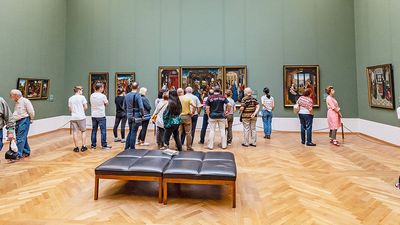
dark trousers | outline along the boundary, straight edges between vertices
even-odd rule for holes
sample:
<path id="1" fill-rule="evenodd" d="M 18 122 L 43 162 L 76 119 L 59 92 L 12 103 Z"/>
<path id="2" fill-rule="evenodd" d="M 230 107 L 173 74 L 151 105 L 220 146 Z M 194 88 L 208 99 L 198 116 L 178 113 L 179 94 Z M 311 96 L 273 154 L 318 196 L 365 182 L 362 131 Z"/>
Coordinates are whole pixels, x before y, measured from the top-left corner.
<path id="1" fill-rule="evenodd" d="M 119 137 L 118 136 L 118 127 L 121 122 L 121 138 L 124 139 L 125 139 L 125 128 L 127 120 L 127 118 L 126 116 L 120 117 L 122 116 L 116 116 L 115 119 L 115 123 L 113 129 L 113 133 L 115 138 Z"/>
<path id="2" fill-rule="evenodd" d="M 3 146 L 3 129 L 0 129 L 0 152 L 2 150 Z"/>
<path id="3" fill-rule="evenodd" d="M 165 128 L 165 132 L 164 141 L 167 146 L 169 146 L 169 143 L 171 135 L 173 135 L 176 145 L 178 151 L 182 151 L 182 145 L 179 136 L 179 125 L 176 125 L 169 128 Z"/>
<path id="4" fill-rule="evenodd" d="M 203 119 L 201 131 L 200 138 L 200 143 L 203 144 L 204 144 L 205 140 L 205 137 L 208 125 L 208 115 L 206 114 L 204 114 Z"/>
<path id="5" fill-rule="evenodd" d="M 142 123 L 142 128 L 139 134 L 138 140 L 142 141 L 143 142 L 144 142 L 146 137 L 148 125 L 149 125 L 150 120 L 144 120 Z"/>
<path id="6" fill-rule="evenodd" d="M 18 149 L 18 154 L 21 158 L 24 153 L 30 155 L 30 147 L 28 143 L 28 136 L 30 125 L 30 118 L 28 117 L 21 119 L 20 120 L 16 122 L 16 141 Z M 1 138 L 1 142 L 3 141 Z"/>
<path id="7" fill-rule="evenodd" d="M 125 149 L 135 149 L 136 140 L 137 132 L 139 128 L 140 124 L 135 122 L 133 117 L 128 119 L 129 131 L 128 135 L 126 140 Z"/>
<path id="8" fill-rule="evenodd" d="M 313 118 L 314 116 L 310 114 L 299 114 L 299 117 L 301 125 L 301 139 L 302 143 L 312 143 L 312 130 Z M 306 135 L 307 137 L 307 142 L 305 142 L 306 140 Z"/>
<path id="9" fill-rule="evenodd" d="M 91 142 L 91 146 L 96 147 L 97 141 L 97 133 L 98 127 L 100 127 L 101 137 L 101 146 L 103 147 L 107 146 L 106 137 L 106 117 L 97 118 L 93 117 L 92 118 L 92 125 Z"/>
<path id="10" fill-rule="evenodd" d="M 160 148 L 163 147 L 165 143 L 164 140 L 165 133 L 165 129 L 160 127 L 157 127 L 156 139 L 158 147 Z"/>
<path id="11" fill-rule="evenodd" d="M 333 129 L 335 130 L 330 130 L 329 135 L 330 138 L 334 140 L 336 140 L 337 130 L 338 129 Z"/>
<path id="12" fill-rule="evenodd" d="M 192 133 L 192 138 L 191 145 L 193 145 L 194 137 L 196 129 L 198 119 L 198 115 L 193 115 L 191 119 L 192 124 L 191 135 Z M 181 135 L 181 143 L 183 144 L 185 141 L 186 136 L 185 132 L 182 132 Z"/>
<path id="13" fill-rule="evenodd" d="M 234 115 L 227 115 L 227 119 L 228 127 L 226 128 L 227 138 L 227 143 L 230 144 L 232 143 L 233 136 L 232 127 L 233 127 Z"/>

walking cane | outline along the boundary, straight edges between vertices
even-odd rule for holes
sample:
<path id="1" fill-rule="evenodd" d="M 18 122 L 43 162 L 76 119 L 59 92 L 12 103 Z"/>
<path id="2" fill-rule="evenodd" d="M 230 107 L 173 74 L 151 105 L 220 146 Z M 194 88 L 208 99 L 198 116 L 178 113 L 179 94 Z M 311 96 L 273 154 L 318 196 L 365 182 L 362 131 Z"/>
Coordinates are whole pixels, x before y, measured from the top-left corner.
<path id="1" fill-rule="evenodd" d="M 342 122 L 341 125 L 341 129 L 342 135 L 342 139 L 344 139 L 344 126 Z"/>

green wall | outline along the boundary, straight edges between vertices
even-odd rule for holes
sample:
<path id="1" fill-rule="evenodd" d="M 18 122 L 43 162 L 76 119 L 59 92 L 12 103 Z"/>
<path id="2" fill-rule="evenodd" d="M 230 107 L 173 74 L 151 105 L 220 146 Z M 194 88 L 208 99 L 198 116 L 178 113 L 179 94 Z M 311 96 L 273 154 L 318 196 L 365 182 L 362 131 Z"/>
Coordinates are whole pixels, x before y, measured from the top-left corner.
<path id="1" fill-rule="evenodd" d="M 110 98 L 114 99 L 114 72 L 123 71 L 135 71 L 139 82 L 148 88 L 150 98 L 154 100 L 157 90 L 157 68 L 161 65 L 186 65 L 195 66 L 248 64 L 249 85 L 260 93 L 265 85 L 269 86 L 277 102 L 275 116 L 286 117 L 294 116 L 291 110 L 283 108 L 282 89 L 282 65 L 287 64 L 319 64 L 321 68 L 321 99 L 323 88 L 329 84 L 334 85 L 345 117 L 358 117 L 357 96 L 355 92 L 357 88 L 354 31 L 354 3 L 349 0 L 67 0 L 66 83 L 66 90 L 69 94 L 71 87 L 77 84 L 88 85 L 88 72 L 93 71 L 110 71 Z M 324 101 L 321 101 L 321 108 L 317 113 L 318 117 L 326 117 Z M 112 105 L 108 110 L 108 115 L 114 115 L 114 109 Z"/>
<path id="2" fill-rule="evenodd" d="M 400 80 L 400 0 L 355 0 L 355 17 L 357 68 L 357 77 L 358 87 L 357 91 L 358 99 L 359 117 L 361 118 L 391 125 L 400 125 L 399 121 L 396 116 L 395 111 L 391 110 L 373 108 L 369 107 L 368 96 L 367 79 L 365 73 L 366 67 L 376 65 L 389 63 L 393 64 L 394 80 L 395 88 L 394 86 L 396 105 L 399 106 Z"/>
<path id="3" fill-rule="evenodd" d="M 32 101 L 37 113 L 37 118 L 41 118 L 61 115 L 65 112 L 64 89 L 65 54 L 66 4 L 66 0 L 0 0 L 0 95 L 7 100 L 12 108 L 14 104 L 9 100 L 8 96 L 10 90 L 16 88 L 18 77 L 47 78 L 51 80 L 50 93 L 54 95 L 54 102 L 50 102 L 45 100 L 38 100 Z"/>

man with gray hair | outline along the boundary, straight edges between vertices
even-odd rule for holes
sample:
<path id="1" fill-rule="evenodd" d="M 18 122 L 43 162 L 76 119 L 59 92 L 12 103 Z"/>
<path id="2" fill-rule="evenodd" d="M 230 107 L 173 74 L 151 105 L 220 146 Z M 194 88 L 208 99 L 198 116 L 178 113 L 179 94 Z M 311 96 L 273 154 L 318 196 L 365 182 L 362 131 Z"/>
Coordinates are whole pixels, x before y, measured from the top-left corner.
<path id="1" fill-rule="evenodd" d="M 7 136 L 8 140 L 12 140 L 14 138 L 13 134 L 14 134 L 15 125 L 15 121 L 13 117 L 12 113 L 6 101 L 1 97 L 0 98 L 0 151 L 2 150 L 3 144 L 3 128 L 6 127 L 7 131 Z"/>
<path id="2" fill-rule="evenodd" d="M 193 100 L 187 96 L 184 95 L 184 91 L 182 88 L 178 88 L 177 91 L 181 104 L 182 108 L 181 119 L 182 119 L 181 132 L 181 136 L 182 134 L 187 136 L 186 144 L 187 148 L 189 151 L 193 150 L 192 145 L 192 120 L 191 118 L 194 114 L 194 107 L 195 109 L 196 105 L 194 105 Z"/>
<path id="3" fill-rule="evenodd" d="M 192 87 L 187 87 L 185 90 L 186 93 L 185 96 L 191 99 L 194 105 L 191 106 L 193 114 L 191 118 L 191 132 L 192 138 L 191 145 L 193 145 L 194 138 L 195 136 L 195 132 L 197 124 L 199 113 L 201 109 L 201 104 L 199 98 L 193 94 L 193 90 Z M 182 132 L 181 135 L 181 143 L 184 143 L 186 135 L 185 132 Z"/>
<path id="4" fill-rule="evenodd" d="M 257 114 L 259 110 L 260 107 L 258 101 L 252 96 L 252 92 L 251 88 L 247 87 L 249 88 L 245 88 L 244 93 L 245 95 L 242 100 L 240 109 L 241 113 L 241 120 L 243 124 L 244 132 L 244 140 L 242 144 L 243 147 L 248 147 L 249 145 L 253 147 L 256 147 L 257 135 L 256 130 Z M 250 135 L 251 137 L 251 143 L 250 140 Z"/>
<path id="5" fill-rule="evenodd" d="M 28 143 L 28 136 L 30 125 L 33 121 L 35 113 L 32 103 L 27 99 L 23 97 L 21 91 L 16 89 L 12 89 L 10 93 L 10 98 L 16 102 L 15 104 L 13 116 L 16 121 L 16 138 L 18 153 L 19 158 L 25 157 L 29 157 L 31 152 L 30 147 Z"/>

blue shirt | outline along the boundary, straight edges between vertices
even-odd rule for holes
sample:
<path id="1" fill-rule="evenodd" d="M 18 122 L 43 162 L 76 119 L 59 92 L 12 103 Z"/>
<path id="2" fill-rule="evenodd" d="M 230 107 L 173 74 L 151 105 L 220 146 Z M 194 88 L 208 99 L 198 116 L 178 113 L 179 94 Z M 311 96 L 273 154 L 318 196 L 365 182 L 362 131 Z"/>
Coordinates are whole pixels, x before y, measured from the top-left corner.
<path id="1" fill-rule="evenodd" d="M 143 116 L 142 113 L 143 109 L 144 111 L 143 101 L 139 93 L 133 92 L 129 92 L 125 97 L 125 101 L 127 116 L 129 118 L 135 117 L 136 118 L 140 118 Z"/>

